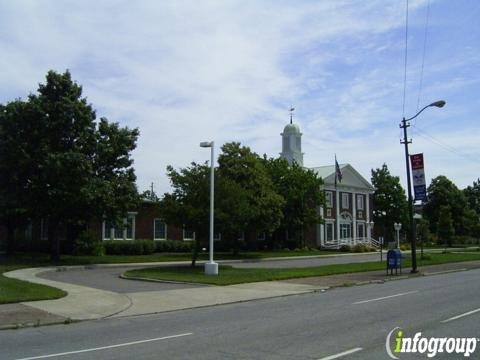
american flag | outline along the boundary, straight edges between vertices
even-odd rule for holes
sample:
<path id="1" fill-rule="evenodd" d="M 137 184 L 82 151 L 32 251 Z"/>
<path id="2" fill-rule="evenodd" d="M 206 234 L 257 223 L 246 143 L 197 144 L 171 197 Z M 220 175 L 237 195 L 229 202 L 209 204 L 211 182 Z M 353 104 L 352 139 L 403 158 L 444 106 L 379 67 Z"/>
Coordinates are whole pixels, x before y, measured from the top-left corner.
<path id="1" fill-rule="evenodd" d="M 343 176 L 339 165 L 337 161 L 336 156 L 335 157 L 335 184 L 337 183 L 337 179 L 340 184 L 342 180 L 342 176 Z"/>

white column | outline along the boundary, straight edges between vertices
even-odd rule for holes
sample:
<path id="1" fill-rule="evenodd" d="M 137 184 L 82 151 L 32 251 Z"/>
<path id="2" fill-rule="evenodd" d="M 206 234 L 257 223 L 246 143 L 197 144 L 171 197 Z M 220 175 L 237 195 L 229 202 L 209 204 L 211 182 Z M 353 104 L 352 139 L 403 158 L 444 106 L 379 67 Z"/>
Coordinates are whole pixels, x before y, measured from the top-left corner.
<path id="1" fill-rule="evenodd" d="M 340 197 L 338 189 L 335 189 L 336 197 L 336 235 L 337 241 L 340 241 L 340 205 L 341 207 L 340 201 Z"/>
<path id="2" fill-rule="evenodd" d="M 370 219 L 370 215 L 369 202 L 370 194 L 368 193 L 367 192 L 365 200 L 366 217 L 366 228 L 367 234 L 366 234 L 369 241 L 371 238 L 371 232 Z"/>
<path id="3" fill-rule="evenodd" d="M 317 232 L 318 230 L 317 237 L 317 245 L 323 246 L 325 241 L 324 237 L 325 227 L 323 223 L 317 226 Z M 320 206 L 319 209 L 320 215 L 323 220 L 324 218 L 324 210 L 323 206 Z"/>
<path id="4" fill-rule="evenodd" d="M 356 207 L 356 193 L 354 192 L 352 192 L 352 215 L 352 228 L 353 226 L 352 232 L 353 242 L 354 246 L 356 244 L 357 232 L 357 227 L 356 214 L 357 216 Z"/>

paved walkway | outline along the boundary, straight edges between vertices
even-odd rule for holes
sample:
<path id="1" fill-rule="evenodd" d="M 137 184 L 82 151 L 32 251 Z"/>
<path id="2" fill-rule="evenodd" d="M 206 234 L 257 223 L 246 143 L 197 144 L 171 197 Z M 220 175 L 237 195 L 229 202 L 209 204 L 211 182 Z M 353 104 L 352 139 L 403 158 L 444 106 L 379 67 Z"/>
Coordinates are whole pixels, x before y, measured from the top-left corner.
<path id="1" fill-rule="evenodd" d="M 44 301 L 26 302 L 20 304 L 0 305 L 0 329 L 68 322 L 78 320 L 98 319 L 111 317 L 132 316 L 199 307 L 307 293 L 326 290 L 331 287 L 385 281 L 413 276 L 434 275 L 439 272 L 458 271 L 480 268 L 480 261 L 474 261 L 425 267 L 421 268 L 421 273 L 412 275 L 406 270 L 403 275 L 388 277 L 384 271 L 379 271 L 287 280 L 223 286 L 191 286 L 183 284 L 176 288 L 168 286 L 172 284 L 159 283 L 160 289 L 144 288 L 144 283 L 134 285 L 137 291 L 125 292 L 123 287 L 117 288 L 119 292 L 52 280 L 50 278 L 58 268 L 37 268 L 16 270 L 5 274 L 5 276 L 56 287 L 68 292 L 67 296 L 61 299 Z M 81 267 L 72 267 L 63 272 L 81 273 Z M 101 273 L 108 274 L 112 266 L 99 267 Z M 140 282 L 132 280 L 119 280 L 132 284 Z"/>

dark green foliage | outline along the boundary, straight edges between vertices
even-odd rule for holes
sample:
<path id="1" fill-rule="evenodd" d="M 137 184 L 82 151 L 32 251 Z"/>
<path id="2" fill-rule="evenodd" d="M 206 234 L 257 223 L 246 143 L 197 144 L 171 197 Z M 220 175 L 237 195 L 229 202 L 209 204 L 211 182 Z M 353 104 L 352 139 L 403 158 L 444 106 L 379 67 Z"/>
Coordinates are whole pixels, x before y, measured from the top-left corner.
<path id="1" fill-rule="evenodd" d="M 449 207 L 444 205 L 440 207 L 437 227 L 437 231 L 439 242 L 442 244 L 448 245 L 450 248 L 452 245 L 452 239 L 455 232 L 453 224 L 452 216 L 451 211 Z"/>
<path id="2" fill-rule="evenodd" d="M 153 240 L 142 240 L 140 239 L 131 241 L 129 240 L 113 240 L 103 241 L 104 248 L 107 255 L 147 255 L 155 253 L 155 244 Z"/>
<path id="3" fill-rule="evenodd" d="M 443 207 L 448 207 L 452 218 L 455 231 L 457 235 L 465 235 L 465 230 L 463 226 L 463 219 L 467 205 L 465 197 L 462 191 L 458 189 L 454 183 L 444 176 L 438 176 L 433 179 L 427 190 L 428 192 L 428 200 L 424 207 L 424 211 L 425 217 L 430 221 L 430 229 L 432 233 L 437 233 L 440 219 L 440 212 Z"/>
<path id="4" fill-rule="evenodd" d="M 120 128 L 117 123 L 109 123 L 104 117 L 97 123 L 95 111 L 82 95 L 82 88 L 72 80 L 68 70 L 62 75 L 50 70 L 46 77 L 46 84 L 39 84 L 38 93 L 30 95 L 27 101 L 18 100 L 0 107 L 0 174 L 10 174 L 0 178 L 0 221 L 8 227 L 9 233 L 28 219 L 42 219 L 48 222 L 48 236 L 51 248 L 52 259 L 58 260 L 60 252 L 59 230 L 64 228 L 85 226 L 92 219 L 113 221 L 121 217 L 139 202 L 135 182 L 135 176 L 130 155 L 135 146 L 139 133 L 137 129 Z"/>
<path id="5" fill-rule="evenodd" d="M 350 252 L 352 250 L 351 247 L 352 246 L 346 245 L 341 245 L 339 250 L 341 251 L 339 252 Z"/>
<path id="6" fill-rule="evenodd" d="M 398 222 L 402 223 L 402 230 L 407 232 L 408 220 L 408 204 L 405 192 L 400 183 L 400 177 L 391 175 L 386 164 L 383 164 L 382 167 L 374 170 L 372 168 L 372 184 L 376 190 L 373 196 L 374 212 L 374 217 L 375 227 L 384 230 L 385 241 L 394 241 L 394 223 Z"/>
<path id="7" fill-rule="evenodd" d="M 161 241 L 155 241 L 155 251 L 159 253 L 165 252 L 168 253 L 183 253 L 192 252 L 193 242 L 189 242 L 170 240 L 163 240 Z"/>
<path id="8" fill-rule="evenodd" d="M 274 240 L 279 238 L 278 232 L 294 234 L 295 240 L 294 246 L 305 246 L 304 237 L 304 231 L 309 226 L 321 223 L 323 220 L 318 211 L 318 207 L 324 205 L 324 192 L 321 190 L 323 183 L 322 179 L 318 177 L 316 173 L 300 166 L 295 163 L 290 166 L 285 159 L 268 159 L 264 158 L 264 164 L 273 183 L 275 191 L 284 198 L 284 203 L 282 209 L 283 216 Z M 277 240 L 273 247 L 281 248 L 288 244 L 280 244 Z"/>
<path id="9" fill-rule="evenodd" d="M 102 241 L 98 239 L 98 236 L 94 233 L 90 231 L 85 230 L 79 234 L 78 238 L 75 240 L 74 247 L 73 251 L 74 255 L 83 255 L 100 256 L 104 256 L 105 250 Z"/>

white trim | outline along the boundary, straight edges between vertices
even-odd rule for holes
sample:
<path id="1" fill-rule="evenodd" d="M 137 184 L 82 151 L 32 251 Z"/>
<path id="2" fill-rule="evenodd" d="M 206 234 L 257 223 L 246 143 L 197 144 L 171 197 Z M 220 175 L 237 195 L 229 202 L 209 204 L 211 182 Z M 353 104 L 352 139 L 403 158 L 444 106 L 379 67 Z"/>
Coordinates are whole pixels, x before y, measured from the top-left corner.
<path id="1" fill-rule="evenodd" d="M 136 232 L 136 216 L 137 212 L 128 212 L 126 217 L 122 219 L 124 227 L 122 231 L 122 237 L 115 237 L 115 227 L 111 227 L 109 230 L 109 238 L 106 237 L 106 223 L 105 219 L 102 223 L 102 241 L 109 240 L 135 240 Z M 131 228 L 131 232 L 132 236 L 127 238 L 128 230 L 127 232 L 128 222 L 128 218 L 132 218 Z"/>
<path id="2" fill-rule="evenodd" d="M 333 192 L 328 190 L 326 190 L 325 193 L 325 207 L 329 209 L 333 208 Z"/>
<path id="3" fill-rule="evenodd" d="M 183 241 L 191 241 L 195 240 L 195 233 L 194 231 L 190 231 L 193 233 L 193 237 L 191 238 L 186 238 L 185 235 L 185 226 L 183 226 L 182 233 L 182 237 Z"/>
<path id="4" fill-rule="evenodd" d="M 365 206 L 364 205 L 364 199 L 365 199 L 363 194 L 356 194 L 357 209 L 363 211 Z M 362 201 L 359 201 L 360 200 Z"/>
<path id="5" fill-rule="evenodd" d="M 350 209 L 350 193 L 346 192 L 342 192 L 341 203 L 341 208 L 344 209 Z M 346 207 L 345 205 L 346 203 Z"/>
<path id="6" fill-rule="evenodd" d="M 352 193 L 352 211 L 353 215 L 352 222 L 352 232 L 353 244 L 356 245 L 357 233 L 357 224 L 356 203 L 356 194 L 354 193 Z"/>
<path id="7" fill-rule="evenodd" d="M 167 225 L 163 218 L 154 218 L 153 221 L 154 228 L 153 235 L 153 240 L 158 241 L 162 241 L 167 240 Z M 156 221 L 160 221 L 164 226 L 164 237 L 162 238 L 157 238 L 156 235 Z"/>

